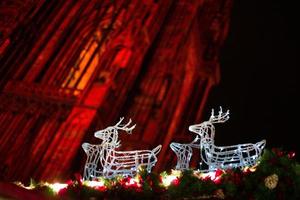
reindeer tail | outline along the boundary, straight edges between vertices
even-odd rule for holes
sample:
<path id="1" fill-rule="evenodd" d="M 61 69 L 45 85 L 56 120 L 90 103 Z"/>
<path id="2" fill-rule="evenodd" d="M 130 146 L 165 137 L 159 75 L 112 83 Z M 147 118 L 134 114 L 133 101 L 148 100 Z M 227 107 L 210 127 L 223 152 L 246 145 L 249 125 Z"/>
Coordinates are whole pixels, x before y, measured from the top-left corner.
<path id="1" fill-rule="evenodd" d="M 260 154 L 264 148 L 266 144 L 266 140 L 261 140 L 263 141 L 258 142 L 255 144 L 257 148 L 261 151 Z"/>
<path id="2" fill-rule="evenodd" d="M 158 145 L 157 147 L 152 150 L 152 153 L 154 153 L 154 155 L 157 155 L 160 151 L 162 147 L 162 145 Z"/>

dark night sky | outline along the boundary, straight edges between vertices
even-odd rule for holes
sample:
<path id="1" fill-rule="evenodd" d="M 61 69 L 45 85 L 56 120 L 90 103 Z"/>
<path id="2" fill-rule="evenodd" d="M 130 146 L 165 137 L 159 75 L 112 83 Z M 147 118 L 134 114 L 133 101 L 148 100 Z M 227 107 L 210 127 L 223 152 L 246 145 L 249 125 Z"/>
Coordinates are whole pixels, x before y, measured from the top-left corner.
<path id="1" fill-rule="evenodd" d="M 209 117 L 209 109 L 212 107 L 216 108 L 220 105 L 231 110 L 231 118 L 226 124 L 217 127 L 216 134 L 216 141 L 217 145 L 250 142 L 255 142 L 263 138 L 267 139 L 267 147 L 282 147 L 286 150 L 296 150 L 298 159 L 300 159 L 300 140 L 296 139 L 300 132 L 300 125 L 299 97 L 297 97 L 299 92 L 299 82 L 297 70 L 299 66 L 299 48 L 297 41 L 300 36 L 295 32 L 299 23 L 297 21 L 296 6 L 287 1 L 266 0 L 244 1 L 235 0 L 232 12 L 231 22 L 229 34 L 221 51 L 221 81 L 219 85 L 214 88 L 210 96 L 205 116 Z"/>

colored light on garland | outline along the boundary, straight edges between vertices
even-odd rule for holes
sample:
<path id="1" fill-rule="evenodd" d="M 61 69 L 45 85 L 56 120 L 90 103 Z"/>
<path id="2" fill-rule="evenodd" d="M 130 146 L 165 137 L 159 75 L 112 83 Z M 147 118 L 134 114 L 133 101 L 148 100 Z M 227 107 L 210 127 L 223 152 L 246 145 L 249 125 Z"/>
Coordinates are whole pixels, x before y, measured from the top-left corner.
<path id="1" fill-rule="evenodd" d="M 35 185 L 31 183 L 30 184 L 29 186 L 25 186 L 23 183 L 19 182 L 15 182 L 14 184 L 16 184 L 16 185 L 26 189 L 28 190 L 32 190 L 35 189 Z"/>
<path id="2" fill-rule="evenodd" d="M 292 159 L 295 158 L 296 154 L 296 153 L 292 151 L 293 152 L 289 152 L 288 154 L 288 158 Z"/>
<path id="3" fill-rule="evenodd" d="M 67 188 L 68 184 L 60 183 L 48 184 L 50 183 L 46 183 L 43 185 L 45 185 L 52 189 L 55 193 L 59 193 L 60 190 Z"/>
<path id="4" fill-rule="evenodd" d="M 203 180 L 208 180 L 208 179 L 212 181 L 216 184 L 217 184 L 221 183 L 223 175 L 226 174 L 226 171 L 220 169 L 215 171 L 210 171 L 204 172 L 200 170 L 194 171 L 194 173 L 193 173 L 198 179 Z"/>
<path id="5" fill-rule="evenodd" d="M 106 188 L 105 183 L 105 182 L 101 180 L 99 181 L 85 181 L 84 180 L 83 185 L 93 188 L 98 189 L 104 189 Z"/>
<path id="6" fill-rule="evenodd" d="M 173 182 L 178 180 L 178 177 L 173 175 L 169 175 L 162 177 L 162 183 L 165 187 L 169 187 L 171 184 Z"/>
<path id="7" fill-rule="evenodd" d="M 252 167 L 247 167 L 243 168 L 243 172 L 245 173 L 250 172 L 255 172 L 256 170 L 257 165 Z"/>
<path id="8" fill-rule="evenodd" d="M 213 182 L 217 183 L 219 182 L 221 178 L 224 173 L 224 172 L 220 170 L 221 171 L 216 171 L 204 173 L 200 173 L 197 177 L 198 177 L 203 180 L 208 179 L 212 180 Z"/>
<path id="9" fill-rule="evenodd" d="M 170 175 L 169 175 L 165 172 L 161 173 L 160 177 L 161 179 L 162 185 L 167 188 L 168 187 L 172 184 L 177 185 L 179 184 L 179 179 L 182 175 L 182 172 L 178 170 L 172 170 Z"/>
<path id="10" fill-rule="evenodd" d="M 134 187 L 138 188 L 142 187 L 142 186 L 138 177 L 137 175 L 135 178 L 130 178 L 132 177 L 127 178 L 124 184 L 125 186 L 130 187 Z"/>

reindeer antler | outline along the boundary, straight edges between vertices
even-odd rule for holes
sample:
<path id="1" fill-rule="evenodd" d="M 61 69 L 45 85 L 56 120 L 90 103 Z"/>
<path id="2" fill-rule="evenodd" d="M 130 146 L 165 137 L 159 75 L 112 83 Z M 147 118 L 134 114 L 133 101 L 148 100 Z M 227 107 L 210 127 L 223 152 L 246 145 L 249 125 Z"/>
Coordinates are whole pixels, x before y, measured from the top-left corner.
<path id="1" fill-rule="evenodd" d="M 226 111 L 226 113 L 223 113 L 221 105 L 220 108 L 219 112 L 217 116 L 214 115 L 214 109 L 212 109 L 211 116 L 209 120 L 212 123 L 222 123 L 226 122 L 229 118 L 229 110 Z"/>
<path id="2" fill-rule="evenodd" d="M 114 125 L 114 127 L 118 127 L 121 123 L 123 121 L 124 117 L 120 117 L 120 119 L 118 123 Z"/>
<path id="3" fill-rule="evenodd" d="M 127 124 L 123 125 L 121 125 L 122 120 L 123 122 L 124 117 L 121 117 L 119 122 L 114 126 L 116 129 L 123 130 L 130 134 L 131 134 L 131 132 L 136 126 L 136 124 L 132 125 L 134 126 L 128 127 L 131 123 L 132 121 L 130 118 L 129 121 Z"/>

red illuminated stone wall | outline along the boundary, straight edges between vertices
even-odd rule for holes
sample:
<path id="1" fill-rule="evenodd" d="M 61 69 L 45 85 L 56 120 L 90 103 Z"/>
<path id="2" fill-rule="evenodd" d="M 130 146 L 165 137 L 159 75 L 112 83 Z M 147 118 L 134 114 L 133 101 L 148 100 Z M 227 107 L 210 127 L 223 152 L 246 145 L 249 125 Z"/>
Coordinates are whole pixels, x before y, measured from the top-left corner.
<path id="1" fill-rule="evenodd" d="M 81 169 L 85 159 L 81 146 L 82 141 L 97 142 L 93 137 L 93 132 L 116 122 L 122 115 L 138 124 L 132 135 L 121 135 L 123 149 L 152 148 L 159 144 L 163 145 L 156 168 L 170 168 L 176 156 L 169 150 L 169 142 L 174 141 L 190 141 L 191 135 L 187 129 L 188 125 L 200 120 L 210 89 L 220 80 L 218 57 L 220 48 L 227 34 L 231 4 L 231 0 L 193 0 L 181 1 L 169 0 L 147 1 L 135 0 L 99 1 L 95 0 L 63 1 L 48 1 L 2 0 L 0 4 L 0 125 L 0 180 L 27 180 L 31 178 L 49 180 L 64 178 Z"/>

